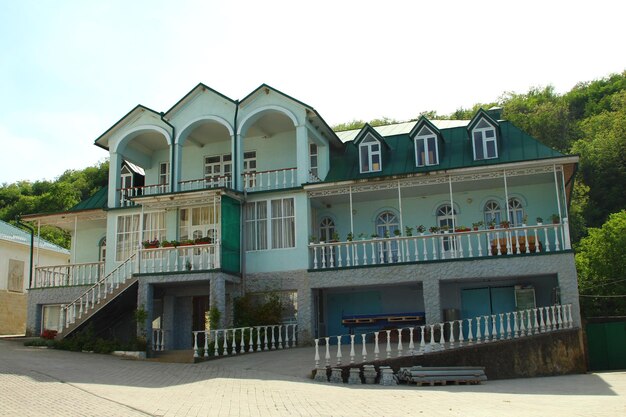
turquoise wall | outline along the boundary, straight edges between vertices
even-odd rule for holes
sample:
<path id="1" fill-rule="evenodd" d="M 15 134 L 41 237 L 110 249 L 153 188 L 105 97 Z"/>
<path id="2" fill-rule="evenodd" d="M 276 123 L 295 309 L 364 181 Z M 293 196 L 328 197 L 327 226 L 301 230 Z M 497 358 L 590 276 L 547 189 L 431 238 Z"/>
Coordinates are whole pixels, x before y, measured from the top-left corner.
<path id="1" fill-rule="evenodd" d="M 204 158 L 207 156 L 214 156 L 227 154 L 231 153 L 231 144 L 230 140 L 224 141 L 213 141 L 203 147 L 201 147 L 191 144 L 188 139 L 182 149 L 182 158 L 181 181 L 200 179 L 204 178 Z"/>
<path id="2" fill-rule="evenodd" d="M 256 150 L 257 162 L 257 171 L 263 171 L 284 168 L 291 168 L 296 167 L 296 137 L 295 130 L 285 132 L 273 135 L 269 138 L 253 137 L 243 139 L 243 146 L 244 152 Z"/>
<path id="3" fill-rule="evenodd" d="M 103 220 L 101 225 L 94 225 L 93 222 L 84 222 L 78 221 L 76 236 L 73 237 L 72 248 L 75 248 L 75 260 L 71 256 L 71 262 L 76 263 L 86 263 L 97 262 L 99 258 L 99 244 L 101 240 L 106 234 L 106 227 Z M 110 248 L 107 248 L 107 256 L 109 253 Z"/>

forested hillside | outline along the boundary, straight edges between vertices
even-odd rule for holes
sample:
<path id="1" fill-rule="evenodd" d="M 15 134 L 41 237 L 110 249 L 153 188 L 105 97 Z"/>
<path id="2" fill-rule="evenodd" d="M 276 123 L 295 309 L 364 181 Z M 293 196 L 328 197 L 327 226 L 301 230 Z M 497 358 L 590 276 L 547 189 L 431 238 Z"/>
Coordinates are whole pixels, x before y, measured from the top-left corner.
<path id="1" fill-rule="evenodd" d="M 597 80 L 580 83 L 566 94 L 557 94 L 552 86 L 533 88 L 525 93 L 505 93 L 494 103 L 479 103 L 468 109 L 461 108 L 449 115 L 439 115 L 434 111 L 424 112 L 427 117 L 435 119 L 470 119 L 479 108 L 502 107 L 504 117 L 546 144 L 562 152 L 580 155 L 580 164 L 569 215 L 573 241 L 576 249 L 581 293 L 601 295 L 603 302 L 597 302 L 601 298 L 583 297 L 583 307 L 594 314 L 626 314 L 626 297 L 618 297 L 626 293 L 626 278 L 623 274 L 624 253 L 626 249 L 626 193 L 624 189 L 626 182 L 626 71 Z M 67 171 L 54 181 L 24 181 L 0 186 L 0 219 L 12 222 L 18 214 L 42 213 L 64 211 L 90 195 L 107 183 L 108 161 L 80 171 Z M 42 236 L 68 248 L 70 240 L 66 234 L 50 228 L 44 228 Z M 365 121 L 355 120 L 334 127 L 335 130 L 355 129 L 364 125 Z M 393 119 L 385 117 L 368 122 L 373 126 L 399 122 Z"/>

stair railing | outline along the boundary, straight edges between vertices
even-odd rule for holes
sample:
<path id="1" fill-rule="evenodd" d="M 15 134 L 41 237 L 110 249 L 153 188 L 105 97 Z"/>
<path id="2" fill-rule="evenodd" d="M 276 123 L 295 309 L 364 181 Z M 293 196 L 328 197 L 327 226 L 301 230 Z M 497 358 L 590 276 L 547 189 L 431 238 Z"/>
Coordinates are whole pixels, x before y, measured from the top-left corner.
<path id="1" fill-rule="evenodd" d="M 134 273 L 138 272 L 137 253 L 132 255 L 108 274 L 88 289 L 80 296 L 72 302 L 66 305 L 62 306 L 60 317 L 59 332 L 61 332 L 70 325 L 74 323 L 95 308 L 95 306 L 105 299 L 129 279 L 131 278 Z"/>

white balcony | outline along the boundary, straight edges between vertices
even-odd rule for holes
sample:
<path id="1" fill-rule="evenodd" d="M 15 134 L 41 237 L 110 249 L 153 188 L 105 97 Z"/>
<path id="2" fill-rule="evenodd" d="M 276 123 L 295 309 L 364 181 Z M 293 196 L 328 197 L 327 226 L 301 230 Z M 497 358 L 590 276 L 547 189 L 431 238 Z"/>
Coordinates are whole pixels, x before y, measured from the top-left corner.
<path id="1" fill-rule="evenodd" d="M 382 265 L 398 263 L 413 263 L 427 261 L 485 257 L 497 257 L 513 255 L 555 252 L 571 249 L 567 219 L 563 223 L 512 228 L 508 229 L 493 229 L 445 233 L 427 233 L 416 236 L 399 236 L 384 238 L 376 238 L 338 242 L 323 242 L 310 244 L 310 268 L 314 270 L 344 268 L 371 265 Z"/>
<path id="2" fill-rule="evenodd" d="M 95 262 L 93 263 L 67 264 L 50 266 L 36 267 L 35 270 L 34 280 L 31 284 L 31 288 L 44 288 L 53 287 L 72 286 L 87 285 L 96 283 L 100 278 L 104 277 L 104 262 Z"/>
<path id="3" fill-rule="evenodd" d="M 218 241 L 218 243 L 191 245 L 183 245 L 175 247 L 166 247 L 142 249 L 140 253 L 140 273 L 185 272 L 190 272 L 215 269 L 220 268 L 220 257 L 221 247 Z"/>
<path id="4" fill-rule="evenodd" d="M 130 207 L 134 205 L 132 198 L 137 197 L 151 195 L 162 194 L 170 192 L 170 188 L 169 184 L 157 184 L 155 185 L 151 185 L 134 187 L 124 188 L 118 189 L 119 194 L 120 198 L 120 207 Z"/>
<path id="5" fill-rule="evenodd" d="M 183 181 L 179 182 L 179 191 L 185 191 L 202 190 L 216 188 L 232 188 L 232 179 L 230 175 L 226 175 L 222 176 L 219 176 L 207 178 Z"/>
<path id="6" fill-rule="evenodd" d="M 274 190 L 296 187 L 298 185 L 297 178 L 297 168 L 284 168 L 286 169 L 281 169 L 246 173 L 242 174 L 243 179 L 244 189 L 249 192 L 257 191 Z"/>

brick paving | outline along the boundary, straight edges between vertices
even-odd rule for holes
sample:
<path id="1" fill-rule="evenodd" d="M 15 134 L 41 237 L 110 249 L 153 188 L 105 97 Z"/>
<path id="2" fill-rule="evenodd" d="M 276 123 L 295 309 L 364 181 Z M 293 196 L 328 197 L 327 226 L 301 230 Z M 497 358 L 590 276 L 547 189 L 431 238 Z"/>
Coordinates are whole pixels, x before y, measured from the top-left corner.
<path id="1" fill-rule="evenodd" d="M 494 381 L 475 386 L 448 386 L 428 387 L 402 386 L 393 387 L 336 385 L 316 383 L 305 377 L 311 367 L 312 350 L 305 348 L 254 354 L 197 364 L 172 364 L 127 360 L 107 355 L 76 353 L 25 347 L 20 343 L 0 340 L 0 416 L 309 416 L 518 416 L 540 415 L 563 416 L 609 416 L 626 415 L 626 372 L 618 372 L 543 378 Z"/>

